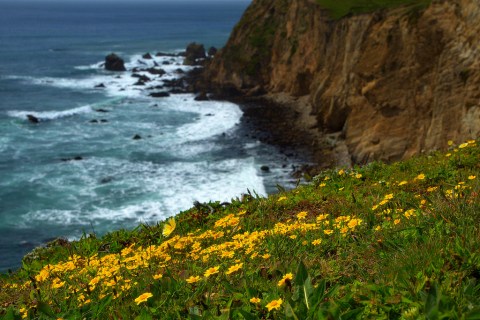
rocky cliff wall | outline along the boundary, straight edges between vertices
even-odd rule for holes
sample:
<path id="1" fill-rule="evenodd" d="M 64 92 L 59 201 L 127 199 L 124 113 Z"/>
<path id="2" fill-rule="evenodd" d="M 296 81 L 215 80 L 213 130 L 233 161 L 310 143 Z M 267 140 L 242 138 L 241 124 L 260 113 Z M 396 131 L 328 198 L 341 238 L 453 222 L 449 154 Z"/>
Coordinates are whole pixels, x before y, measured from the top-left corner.
<path id="1" fill-rule="evenodd" d="M 421 11 L 405 7 L 333 20 L 314 0 L 254 0 L 234 30 L 226 46 L 219 52 L 206 69 L 206 75 L 213 86 L 249 94 L 267 93 L 268 98 L 291 101 L 289 105 L 314 117 L 316 124 L 309 123 L 309 129 L 322 133 L 331 133 L 341 137 L 349 158 L 356 164 L 374 160 L 395 161 L 423 151 L 446 147 L 448 140 L 461 141 L 478 137 L 480 133 L 480 0 L 466 0 L 435 1 L 426 9 Z"/>

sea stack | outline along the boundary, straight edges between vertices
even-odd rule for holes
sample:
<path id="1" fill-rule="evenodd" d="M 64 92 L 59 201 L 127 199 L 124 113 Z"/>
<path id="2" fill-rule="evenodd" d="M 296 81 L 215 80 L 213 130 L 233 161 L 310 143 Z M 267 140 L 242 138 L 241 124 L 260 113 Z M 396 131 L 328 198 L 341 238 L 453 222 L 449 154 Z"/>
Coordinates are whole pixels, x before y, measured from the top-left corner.
<path id="1" fill-rule="evenodd" d="M 124 60 L 118 56 L 114 53 L 112 53 L 105 57 L 105 69 L 111 71 L 126 71 L 126 69 L 124 65 Z"/>

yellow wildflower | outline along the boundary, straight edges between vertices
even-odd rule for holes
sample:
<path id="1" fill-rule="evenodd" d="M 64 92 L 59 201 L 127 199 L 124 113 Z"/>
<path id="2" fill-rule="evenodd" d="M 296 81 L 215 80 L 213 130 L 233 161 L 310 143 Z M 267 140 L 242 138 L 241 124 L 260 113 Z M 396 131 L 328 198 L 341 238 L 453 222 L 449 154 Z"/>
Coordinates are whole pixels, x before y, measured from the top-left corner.
<path id="1" fill-rule="evenodd" d="M 324 234 L 329 235 L 333 233 L 333 230 L 329 229 L 325 229 L 327 230 L 324 230 Z"/>
<path id="2" fill-rule="evenodd" d="M 326 186 L 326 183 L 322 183 L 318 186 L 322 188 Z"/>
<path id="3" fill-rule="evenodd" d="M 460 149 L 466 148 L 469 144 L 467 143 L 463 143 L 457 147 L 461 148 Z"/>
<path id="4" fill-rule="evenodd" d="M 319 214 L 321 215 L 317 216 L 316 221 L 319 222 L 324 221 L 322 220 L 328 219 L 326 218 L 330 215 L 328 214 Z"/>
<path id="5" fill-rule="evenodd" d="M 395 226 L 396 225 L 400 223 L 400 219 L 395 219 L 394 222 Z"/>
<path id="6" fill-rule="evenodd" d="M 200 276 L 190 276 L 187 280 L 186 278 L 186 282 L 190 284 L 198 282 L 200 280 Z"/>
<path id="7" fill-rule="evenodd" d="M 257 297 L 254 297 L 249 300 L 249 301 L 254 304 L 259 304 L 261 301 L 261 299 Z"/>
<path id="8" fill-rule="evenodd" d="M 303 211 L 301 213 L 300 211 L 297 215 L 297 218 L 298 220 L 305 219 L 308 213 L 309 212 Z"/>
<path id="9" fill-rule="evenodd" d="M 153 297 L 153 294 L 149 292 L 147 292 L 142 294 L 134 300 L 138 306 L 141 303 L 146 302 L 149 298 Z"/>
<path id="10" fill-rule="evenodd" d="M 162 278 L 163 276 L 163 274 L 157 274 L 152 277 L 156 280 L 157 280 Z"/>
<path id="11" fill-rule="evenodd" d="M 476 176 L 475 175 L 471 175 L 467 178 L 470 180 L 472 180 L 476 179 Z"/>
<path id="12" fill-rule="evenodd" d="M 283 301 L 282 299 L 277 299 L 279 300 L 274 300 L 267 304 L 266 307 L 269 310 L 267 311 L 271 311 L 273 309 L 280 309 L 281 305 L 282 305 Z"/>
<path id="13" fill-rule="evenodd" d="M 272 256 L 271 255 L 267 253 L 267 254 L 262 255 L 261 257 L 264 259 L 268 259 Z"/>
<path id="14" fill-rule="evenodd" d="M 219 272 L 219 268 L 221 267 L 218 266 L 210 268 L 205 271 L 204 276 L 207 278 L 214 274 L 218 273 Z"/>
<path id="15" fill-rule="evenodd" d="M 401 181 L 399 184 L 398 182 L 398 186 L 402 186 L 408 184 L 408 182 L 404 180 L 405 181 Z"/>
<path id="16" fill-rule="evenodd" d="M 345 171 L 342 169 L 338 171 L 338 174 L 341 176 L 345 174 Z"/>
<path id="17" fill-rule="evenodd" d="M 239 270 L 243 267 L 243 263 L 241 263 L 234 265 L 230 266 L 228 270 L 224 273 L 227 275 L 228 275 L 235 272 Z"/>
<path id="18" fill-rule="evenodd" d="M 289 238 L 294 239 L 298 238 L 297 237 L 296 235 L 292 235 L 290 236 L 289 237 Z"/>
<path id="19" fill-rule="evenodd" d="M 381 230 L 381 226 L 376 226 L 374 230 L 376 231 L 380 231 Z"/>
<path id="20" fill-rule="evenodd" d="M 286 196 L 282 196 L 278 198 L 277 202 L 281 202 L 287 200 L 287 197 Z"/>
<path id="21" fill-rule="evenodd" d="M 448 153 L 444 156 L 449 157 L 451 156 L 451 153 Z"/>
<path id="22" fill-rule="evenodd" d="M 425 178 L 425 174 L 420 174 L 414 179 L 417 180 L 424 180 Z"/>
<path id="23" fill-rule="evenodd" d="M 174 218 L 172 218 L 168 220 L 164 226 L 163 231 L 162 233 L 164 237 L 168 237 L 175 229 L 176 227 L 176 223 Z"/>
<path id="24" fill-rule="evenodd" d="M 357 179 L 361 179 L 363 177 L 362 174 L 358 173 L 355 175 L 356 180 Z"/>
<path id="25" fill-rule="evenodd" d="M 363 220 L 361 219 L 351 219 L 348 223 L 348 225 L 347 223 L 348 228 L 353 229 L 359 225 L 360 225 Z"/>
<path id="26" fill-rule="evenodd" d="M 323 239 L 317 239 L 313 241 L 312 240 L 312 245 L 316 246 L 321 244 L 322 240 Z"/>
<path id="27" fill-rule="evenodd" d="M 279 287 L 285 285 L 287 281 L 289 282 L 293 279 L 293 275 L 292 273 L 288 273 L 284 275 L 282 279 L 278 282 L 278 285 Z"/>

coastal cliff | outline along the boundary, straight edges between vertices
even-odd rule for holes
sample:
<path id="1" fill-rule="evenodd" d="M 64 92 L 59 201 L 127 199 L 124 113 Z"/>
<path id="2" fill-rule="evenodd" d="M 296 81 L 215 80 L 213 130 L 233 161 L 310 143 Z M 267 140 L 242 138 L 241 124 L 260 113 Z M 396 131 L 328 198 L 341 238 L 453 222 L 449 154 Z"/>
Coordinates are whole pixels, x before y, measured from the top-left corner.
<path id="1" fill-rule="evenodd" d="M 245 95 L 263 97 L 293 109 L 300 116 L 291 124 L 302 127 L 313 140 L 312 144 L 329 145 L 334 157 L 331 164 L 363 163 L 374 160 L 394 161 L 406 158 L 423 151 L 444 148 L 449 140 L 462 141 L 477 137 L 480 133 L 480 7 L 479 1 L 463 0 L 435 1 L 426 8 L 405 6 L 392 9 L 353 15 L 335 19 L 314 0 L 254 0 L 233 31 L 227 44 L 207 66 L 205 74 L 212 87 Z"/>

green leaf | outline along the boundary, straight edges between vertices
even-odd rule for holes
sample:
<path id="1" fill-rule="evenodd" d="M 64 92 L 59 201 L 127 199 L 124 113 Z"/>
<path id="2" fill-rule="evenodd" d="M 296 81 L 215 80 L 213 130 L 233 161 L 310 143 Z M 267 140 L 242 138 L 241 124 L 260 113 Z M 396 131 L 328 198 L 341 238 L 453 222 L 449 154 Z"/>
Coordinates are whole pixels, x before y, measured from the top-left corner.
<path id="1" fill-rule="evenodd" d="M 245 320 L 258 320 L 258 317 L 250 313 L 249 312 L 242 309 L 240 309 L 238 310 L 241 315 L 242 315 Z"/>
<path id="2" fill-rule="evenodd" d="M 480 307 L 478 307 L 468 312 L 465 316 L 465 320 L 480 320 Z"/>
<path id="3" fill-rule="evenodd" d="M 41 301 L 39 301 L 37 305 L 37 309 L 43 314 L 56 319 L 56 315 L 55 314 L 49 305 Z"/>
<path id="4" fill-rule="evenodd" d="M 20 319 L 22 318 L 18 315 L 16 315 L 15 310 L 14 311 L 13 307 L 10 307 L 2 319 L 7 320 L 13 320 Z"/>
<path id="5" fill-rule="evenodd" d="M 341 319 L 344 320 L 354 319 L 358 317 L 357 316 L 361 314 L 363 310 L 363 308 L 356 308 L 358 309 L 351 310 L 341 315 Z"/>
<path id="6" fill-rule="evenodd" d="M 286 301 L 285 302 L 285 315 L 286 319 L 300 320 L 300 319 L 295 313 L 294 309 L 293 309 L 291 304 L 289 300 L 288 300 Z"/>
<path id="7" fill-rule="evenodd" d="M 437 284 L 433 282 L 432 286 L 429 291 L 425 304 L 425 312 L 427 316 L 427 320 L 428 319 L 436 318 L 438 314 L 438 307 L 440 299 L 440 295 Z"/>

